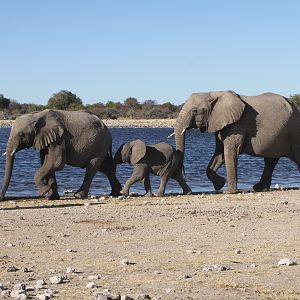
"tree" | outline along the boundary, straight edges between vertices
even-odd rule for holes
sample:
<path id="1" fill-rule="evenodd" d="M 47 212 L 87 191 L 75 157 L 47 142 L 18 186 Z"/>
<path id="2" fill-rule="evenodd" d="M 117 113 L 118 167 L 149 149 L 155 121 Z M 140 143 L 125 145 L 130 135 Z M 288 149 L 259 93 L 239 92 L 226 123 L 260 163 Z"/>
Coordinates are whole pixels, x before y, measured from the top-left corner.
<path id="1" fill-rule="evenodd" d="M 132 97 L 128 97 L 124 102 L 124 104 L 127 108 L 132 109 L 139 109 L 141 106 L 137 99 Z"/>
<path id="2" fill-rule="evenodd" d="M 1 94 L 0 95 L 0 109 L 6 109 L 8 108 L 10 103 L 10 99 L 6 98 Z"/>
<path id="3" fill-rule="evenodd" d="M 156 105 L 156 101 L 154 100 L 145 100 L 142 104 L 142 109 L 146 111 L 151 109 L 152 108 Z"/>
<path id="4" fill-rule="evenodd" d="M 290 98 L 299 108 L 300 104 L 300 94 L 293 94 L 295 95 L 291 95 Z"/>
<path id="5" fill-rule="evenodd" d="M 51 108 L 59 109 L 64 110 L 78 110 L 83 108 L 82 100 L 70 91 L 63 90 L 59 92 L 54 94 L 53 95 L 48 101 L 48 107 Z"/>

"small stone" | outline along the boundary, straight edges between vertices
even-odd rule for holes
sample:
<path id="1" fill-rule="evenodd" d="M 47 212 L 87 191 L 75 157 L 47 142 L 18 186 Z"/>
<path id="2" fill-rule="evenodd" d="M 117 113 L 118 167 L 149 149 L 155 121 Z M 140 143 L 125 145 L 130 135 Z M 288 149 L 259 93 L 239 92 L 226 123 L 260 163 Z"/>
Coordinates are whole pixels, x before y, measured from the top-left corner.
<path id="1" fill-rule="evenodd" d="M 28 292 L 34 291 L 36 289 L 32 286 L 26 286 L 25 291 Z"/>
<path id="2" fill-rule="evenodd" d="M 92 204 L 90 202 L 86 202 L 85 204 L 84 202 L 84 206 L 90 206 Z"/>
<path id="3" fill-rule="evenodd" d="M 252 268 L 256 268 L 258 266 L 254 263 L 253 263 L 249 266 Z"/>
<path id="4" fill-rule="evenodd" d="M 14 284 L 13 289 L 14 291 L 18 291 L 22 290 L 25 291 L 26 285 L 22 283 L 20 283 L 15 285 Z"/>
<path id="5" fill-rule="evenodd" d="M 47 295 L 45 294 L 41 294 L 36 296 L 38 300 L 48 300 L 51 298 Z"/>
<path id="6" fill-rule="evenodd" d="M 230 270 L 230 267 L 224 265 L 220 265 L 217 264 L 213 265 L 209 265 L 204 267 L 203 270 L 205 272 L 213 272 L 211 271 L 217 272 Z"/>
<path id="7" fill-rule="evenodd" d="M 9 290 L 3 290 L 0 295 L 4 297 L 4 298 L 9 297 L 10 297 L 11 291 Z"/>
<path id="8" fill-rule="evenodd" d="M 244 237 L 247 235 L 244 233 L 242 233 L 241 236 Z"/>
<path id="9" fill-rule="evenodd" d="M 186 250 L 186 253 L 192 254 L 196 253 L 196 250 Z"/>
<path id="10" fill-rule="evenodd" d="M 121 296 L 119 295 L 114 295 L 108 292 L 96 292 L 95 294 L 94 292 L 95 299 L 98 300 L 120 300 L 121 298 Z"/>
<path id="11" fill-rule="evenodd" d="M 66 252 L 71 253 L 76 253 L 77 251 L 73 249 L 66 249 Z"/>
<path id="12" fill-rule="evenodd" d="M 124 265 L 129 265 L 130 264 L 129 259 L 125 258 L 125 259 L 120 260 L 120 263 Z"/>
<path id="13" fill-rule="evenodd" d="M 229 224 L 228 227 L 235 227 L 235 225 L 233 224 Z"/>
<path id="14" fill-rule="evenodd" d="M 26 267 L 24 267 L 20 270 L 24 273 L 27 273 L 31 271 Z"/>
<path id="15" fill-rule="evenodd" d="M 71 267 L 68 267 L 66 271 L 66 274 L 71 274 L 75 272 L 75 268 Z"/>
<path id="16" fill-rule="evenodd" d="M 25 290 L 23 289 L 19 289 L 21 290 L 12 290 L 10 294 L 10 297 L 15 298 L 16 298 L 20 295 L 25 293 Z"/>
<path id="17" fill-rule="evenodd" d="M 161 272 L 156 270 L 155 269 L 154 274 L 157 275 L 161 274 Z"/>
<path id="18" fill-rule="evenodd" d="M 288 258 L 282 258 L 284 259 L 280 259 L 278 263 L 278 265 L 285 265 L 289 266 L 296 265 L 298 264 L 294 261 Z"/>
<path id="19" fill-rule="evenodd" d="M 50 278 L 49 279 L 50 283 L 53 284 L 59 284 L 63 283 L 63 278 L 64 280 L 63 276 L 59 275 L 55 275 L 57 276 L 54 276 Z"/>
<path id="20" fill-rule="evenodd" d="M 87 279 L 93 281 L 93 280 L 97 280 L 101 278 L 101 275 L 97 274 L 98 275 L 91 275 L 87 277 Z"/>
<path id="21" fill-rule="evenodd" d="M 7 247 L 15 247 L 15 245 L 11 243 L 6 244 Z"/>
<path id="22" fill-rule="evenodd" d="M 89 282 L 86 286 L 86 288 L 91 289 L 95 288 L 96 286 L 95 282 Z"/>
<path id="23" fill-rule="evenodd" d="M 27 300 L 28 298 L 26 294 L 24 293 L 20 294 L 15 297 L 17 300 Z"/>
<path id="24" fill-rule="evenodd" d="M 241 250 L 240 249 L 236 249 L 234 250 L 235 254 L 241 254 Z"/>
<path id="25" fill-rule="evenodd" d="M 255 194 L 260 197 L 263 196 L 263 195 L 264 194 L 260 193 Z"/>
<path id="26" fill-rule="evenodd" d="M 278 183 L 276 184 L 275 184 L 274 188 L 276 189 L 280 189 L 280 187 Z"/>
<path id="27" fill-rule="evenodd" d="M 8 266 L 7 270 L 6 268 L 7 272 L 15 272 L 19 270 L 14 266 L 12 265 L 10 266 Z"/>
<path id="28" fill-rule="evenodd" d="M 171 288 L 167 288 L 166 291 L 166 293 L 171 294 L 169 293 L 174 293 L 175 291 L 175 290 Z"/>
<path id="29" fill-rule="evenodd" d="M 284 200 L 280 202 L 281 204 L 288 205 L 289 202 L 286 200 Z"/>

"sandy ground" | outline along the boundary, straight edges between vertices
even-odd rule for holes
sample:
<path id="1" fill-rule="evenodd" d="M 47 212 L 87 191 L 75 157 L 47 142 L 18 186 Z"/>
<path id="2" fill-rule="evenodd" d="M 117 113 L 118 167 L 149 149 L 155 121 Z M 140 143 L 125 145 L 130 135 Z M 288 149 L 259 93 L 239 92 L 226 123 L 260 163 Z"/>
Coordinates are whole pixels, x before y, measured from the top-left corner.
<path id="1" fill-rule="evenodd" d="M 126 295 L 136 299 L 208 299 L 300 299 L 300 190 L 295 190 L 230 195 L 218 194 L 203 194 L 188 196 L 169 196 L 153 198 L 133 197 L 128 199 L 104 198 L 84 200 L 70 199 L 51 201 L 40 199 L 23 199 L 0 202 L 0 280 L 5 288 L 11 288 L 20 282 L 33 287 L 40 278 L 45 281 L 44 289 L 29 291 L 27 294 L 34 299 L 48 288 L 55 292 L 54 299 L 96 299 L 93 293 L 108 289 L 114 294 Z M 59 274 L 65 275 L 68 267 L 76 271 L 67 274 L 63 284 L 50 284 L 50 278 Z M 299 263 L 296 265 L 277 265 L 281 258 L 288 258 Z M 222 271 L 208 270 L 214 264 L 230 269 Z M 86 287 L 89 282 L 94 282 L 97 287 L 91 288 Z M 89 278 L 93 275 L 99 275 L 100 279 Z"/>
<path id="2" fill-rule="evenodd" d="M 107 120 L 103 120 L 107 127 L 112 127 L 110 128 L 117 127 L 151 127 L 155 128 L 160 127 L 166 127 L 171 128 L 169 127 L 174 127 L 176 119 L 141 119 L 137 120 L 131 119 L 120 119 L 116 120 L 108 119 Z M 14 121 L 12 120 L 0 120 L 0 127 L 11 127 Z"/>

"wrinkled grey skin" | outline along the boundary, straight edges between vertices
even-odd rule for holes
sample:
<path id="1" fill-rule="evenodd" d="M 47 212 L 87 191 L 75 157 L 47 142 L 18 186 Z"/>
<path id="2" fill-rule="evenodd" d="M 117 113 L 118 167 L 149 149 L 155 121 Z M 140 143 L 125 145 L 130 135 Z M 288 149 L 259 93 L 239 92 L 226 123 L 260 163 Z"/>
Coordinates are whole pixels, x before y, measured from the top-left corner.
<path id="1" fill-rule="evenodd" d="M 121 145 L 114 157 L 115 164 L 130 163 L 134 166 L 134 169 L 132 175 L 126 182 L 122 191 L 123 195 L 128 195 L 131 185 L 138 181 L 143 180 L 146 192 L 145 196 L 153 196 L 151 189 L 150 179 L 149 177 L 150 173 L 160 176 L 160 185 L 156 195 L 160 196 L 164 195 L 166 185 L 169 179 L 173 178 L 179 183 L 183 190 L 183 194 L 191 194 L 191 190 L 185 181 L 182 175 L 182 166 L 180 163 L 180 155 L 172 146 L 167 143 L 160 143 L 152 145 L 147 145 L 141 140 L 137 139 L 128 143 Z"/>
<path id="2" fill-rule="evenodd" d="M 86 111 L 73 111 L 45 110 L 40 112 L 27 114 L 17 118 L 14 123 L 7 143 L 6 154 L 6 164 L 0 200 L 3 200 L 10 182 L 15 154 L 22 149 L 33 147 L 40 152 L 41 162 L 41 166 L 36 172 L 34 179 L 39 191 L 40 196 L 47 194 L 49 199 L 59 199 L 59 195 L 57 191 L 57 185 L 55 176 L 55 172 L 63 169 L 65 164 L 86 169 L 84 180 L 82 185 L 74 195 L 78 198 L 87 198 L 89 190 L 93 177 L 98 170 L 106 174 L 110 182 L 112 189 L 112 195 L 118 195 L 121 189 L 121 185 L 115 175 L 115 168 L 111 151 L 112 143 L 111 134 L 103 122 L 96 116 Z"/>
<path id="3" fill-rule="evenodd" d="M 213 183 L 216 190 L 221 189 L 225 183 L 225 179 L 216 173 L 225 161 L 227 175 L 228 189 L 224 192 L 231 193 L 237 193 L 237 167 L 238 155 L 243 153 L 255 156 L 263 157 L 265 162 L 264 170 L 260 181 L 253 188 L 257 191 L 269 189 L 271 184 L 272 173 L 280 157 L 284 156 L 289 158 L 297 164 L 298 168 L 300 167 L 300 116 L 298 110 L 292 102 L 279 95 L 271 93 L 266 93 L 256 96 L 241 96 L 231 91 L 226 91 L 222 92 L 193 93 L 184 105 L 176 121 L 175 132 L 176 149 L 181 152 L 183 158 L 185 147 L 185 129 L 198 128 L 202 132 L 215 132 L 215 137 L 216 143 L 215 152 L 207 168 L 207 176 Z"/>

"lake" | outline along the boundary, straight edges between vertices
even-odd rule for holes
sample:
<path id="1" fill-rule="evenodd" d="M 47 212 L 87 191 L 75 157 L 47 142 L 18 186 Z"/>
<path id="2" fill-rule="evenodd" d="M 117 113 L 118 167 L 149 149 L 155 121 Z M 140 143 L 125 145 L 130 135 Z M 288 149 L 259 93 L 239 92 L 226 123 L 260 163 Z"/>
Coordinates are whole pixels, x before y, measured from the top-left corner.
<path id="1" fill-rule="evenodd" d="M 195 193 L 214 191 L 213 184 L 206 178 L 206 168 L 214 151 L 214 134 L 204 134 L 197 130 L 191 130 L 187 132 L 186 141 L 185 168 L 185 174 L 187 182 L 191 188 Z M 21 151 L 16 154 L 13 172 L 9 188 L 5 196 L 38 196 L 37 189 L 34 183 L 34 174 L 40 164 L 39 157 L 39 153 L 31 149 L 27 149 Z M 173 132 L 173 128 L 109 128 L 113 138 L 113 153 L 117 150 L 120 145 L 129 141 L 139 138 L 150 144 L 167 141 L 174 146 L 174 137 L 168 140 L 167 137 Z M 239 156 L 238 173 L 238 188 L 249 189 L 259 180 L 263 169 L 263 159 L 244 155 Z M 281 158 L 273 174 L 272 186 L 278 183 L 280 187 L 298 187 L 300 182 L 300 176 L 296 164 L 285 158 Z M 84 169 L 70 167 L 66 165 L 63 171 L 56 172 L 60 195 L 67 190 L 75 190 L 79 188 L 83 180 L 84 174 Z M 110 186 L 108 181 L 104 174 L 98 172 L 93 181 L 90 191 L 92 195 L 106 195 L 110 193 Z M 126 180 L 130 177 L 133 167 L 128 164 L 124 164 L 117 167 L 117 176 L 123 187 Z M 0 154 L 4 153 L 10 130 L 9 128 L 0 128 Z M 171 193 L 181 193 L 181 189 L 175 180 L 170 180 L 167 185 L 166 190 L 166 194 Z M 131 187 L 130 192 L 134 192 L 140 194 L 144 194 L 144 188 L 142 183 L 138 182 Z M 5 158 L 1 154 L 0 159 L 0 178 L 1 186 L 4 173 L 5 163 Z M 152 190 L 156 191 L 159 185 L 159 177 L 155 176 L 151 176 Z M 224 176 L 225 170 L 224 166 L 217 172 Z"/>

